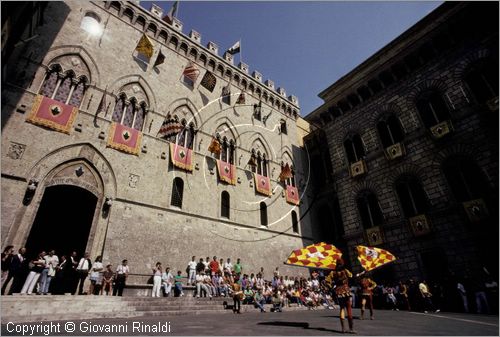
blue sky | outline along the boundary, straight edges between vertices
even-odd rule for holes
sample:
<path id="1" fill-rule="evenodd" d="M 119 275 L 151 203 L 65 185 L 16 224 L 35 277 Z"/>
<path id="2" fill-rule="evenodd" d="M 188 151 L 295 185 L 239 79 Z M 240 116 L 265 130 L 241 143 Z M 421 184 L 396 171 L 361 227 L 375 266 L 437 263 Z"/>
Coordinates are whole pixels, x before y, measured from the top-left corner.
<path id="1" fill-rule="evenodd" d="M 177 15 L 184 25 L 183 32 L 187 35 L 192 28 L 201 33 L 203 46 L 210 40 L 218 44 L 220 56 L 240 38 L 242 45 L 242 61 L 248 64 L 251 72 L 256 70 L 263 74 L 263 80 L 270 79 L 274 81 L 276 88 L 281 87 L 285 88 L 288 95 L 292 94 L 298 97 L 303 117 L 322 104 L 322 100 L 316 95 L 372 55 L 422 18 L 442 3 L 422 1 L 346 2 L 327 1 L 319 2 L 258 2 L 236 1 L 225 2 L 215 1 L 181 1 Z M 174 1 L 155 1 L 167 13 Z M 141 5 L 149 11 L 152 2 L 142 0 Z M 240 56 L 235 56 L 236 64 Z"/>

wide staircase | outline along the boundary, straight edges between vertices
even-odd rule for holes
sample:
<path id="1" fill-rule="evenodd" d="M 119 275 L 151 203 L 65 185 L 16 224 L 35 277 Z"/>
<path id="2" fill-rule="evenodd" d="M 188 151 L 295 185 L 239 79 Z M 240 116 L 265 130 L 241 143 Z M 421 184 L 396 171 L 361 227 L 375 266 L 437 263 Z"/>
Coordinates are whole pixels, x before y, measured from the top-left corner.
<path id="1" fill-rule="evenodd" d="M 153 298 L 149 297 L 129 297 L 97 296 L 89 295 L 83 296 L 61 295 L 13 295 L 1 297 L 1 310 L 2 322 L 27 322 L 106 318 L 118 318 L 184 315 L 189 314 L 194 315 L 208 313 L 232 313 L 232 307 L 226 307 L 225 302 L 231 305 L 232 299 L 220 297 L 210 299 L 205 297 L 199 298 L 190 296 Z M 252 305 L 241 305 L 242 312 L 259 311 Z M 307 309 L 294 306 L 284 310 L 305 310 Z M 270 309 L 271 305 L 266 305 L 266 309 Z"/>

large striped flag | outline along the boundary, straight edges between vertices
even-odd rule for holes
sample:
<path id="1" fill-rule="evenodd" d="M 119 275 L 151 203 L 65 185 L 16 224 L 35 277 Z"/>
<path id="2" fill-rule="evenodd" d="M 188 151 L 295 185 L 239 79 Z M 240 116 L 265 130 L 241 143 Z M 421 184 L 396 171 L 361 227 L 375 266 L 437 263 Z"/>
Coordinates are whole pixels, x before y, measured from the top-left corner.
<path id="1" fill-rule="evenodd" d="M 319 269 L 335 269 L 337 259 L 341 258 L 342 252 L 333 245 L 322 242 L 316 244 L 310 245 L 304 248 L 292 251 L 286 262 L 286 264 Z"/>
<path id="2" fill-rule="evenodd" d="M 199 69 L 196 67 L 194 63 L 190 61 L 183 71 L 183 76 L 189 79 L 194 83 L 197 79 L 200 73 Z"/>
<path id="3" fill-rule="evenodd" d="M 391 253 L 386 250 L 380 248 L 363 246 L 357 246 L 358 259 L 365 270 L 369 271 L 380 267 L 397 259 L 392 253 Z"/>

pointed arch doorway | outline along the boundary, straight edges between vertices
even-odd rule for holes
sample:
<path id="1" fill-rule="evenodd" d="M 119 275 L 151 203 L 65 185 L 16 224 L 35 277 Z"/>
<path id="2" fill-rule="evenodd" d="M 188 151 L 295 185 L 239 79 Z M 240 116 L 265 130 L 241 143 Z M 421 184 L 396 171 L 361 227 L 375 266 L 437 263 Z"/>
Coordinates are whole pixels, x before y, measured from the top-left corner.
<path id="1" fill-rule="evenodd" d="M 96 209 L 98 198 L 91 192 L 81 187 L 72 185 L 55 185 L 53 186 L 48 186 L 45 190 L 29 235 L 26 242 L 26 247 L 31 256 L 34 256 L 43 250 L 48 251 L 54 249 L 57 255 L 69 254 L 73 251 L 77 252 L 78 256 L 82 256 L 86 249 Z"/>

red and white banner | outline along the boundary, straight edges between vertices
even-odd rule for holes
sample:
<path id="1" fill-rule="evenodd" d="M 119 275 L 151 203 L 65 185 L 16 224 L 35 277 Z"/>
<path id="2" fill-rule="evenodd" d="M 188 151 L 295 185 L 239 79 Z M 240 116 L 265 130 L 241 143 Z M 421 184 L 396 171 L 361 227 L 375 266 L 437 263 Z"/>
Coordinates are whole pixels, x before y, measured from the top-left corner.
<path id="1" fill-rule="evenodd" d="M 138 130 L 116 123 L 112 123 L 111 127 L 109 132 L 107 146 L 131 154 L 138 155 L 139 153 L 142 140 L 142 133 Z"/>
<path id="2" fill-rule="evenodd" d="M 172 143 L 170 143 L 170 155 L 173 165 L 177 167 L 191 172 L 193 170 L 192 163 L 192 150 L 188 148 Z"/>
<path id="3" fill-rule="evenodd" d="M 290 185 L 286 185 L 286 200 L 287 202 L 295 205 L 299 205 L 300 201 L 300 198 L 299 193 L 297 187 Z"/>
<path id="4" fill-rule="evenodd" d="M 36 125 L 38 125 L 50 128 L 54 130 L 69 134 L 79 108 L 65 104 L 42 95 L 37 95 L 35 99 L 30 113 L 26 120 L 26 121 Z"/>
<path id="5" fill-rule="evenodd" d="M 236 181 L 237 177 L 236 173 L 236 169 L 235 165 L 219 160 L 217 160 L 217 165 L 219 177 L 220 180 L 232 185 L 236 185 Z"/>
<path id="6" fill-rule="evenodd" d="M 267 177 L 254 173 L 256 191 L 262 194 L 267 196 L 271 196 L 272 194 L 271 186 L 269 177 Z"/>

